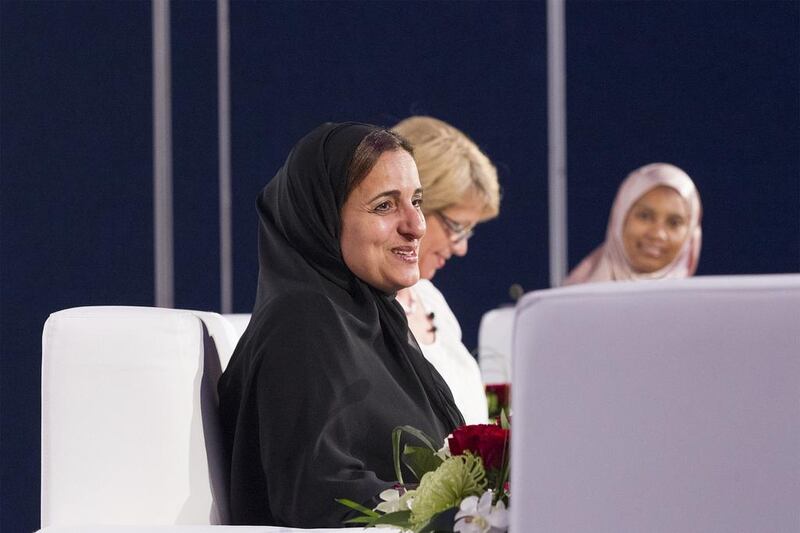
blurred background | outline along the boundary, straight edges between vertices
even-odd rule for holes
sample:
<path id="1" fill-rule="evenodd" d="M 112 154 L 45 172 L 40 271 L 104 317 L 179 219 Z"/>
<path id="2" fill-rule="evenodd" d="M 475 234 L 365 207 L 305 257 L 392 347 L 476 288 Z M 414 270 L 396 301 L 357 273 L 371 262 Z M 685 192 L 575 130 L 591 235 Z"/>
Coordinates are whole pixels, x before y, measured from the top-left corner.
<path id="1" fill-rule="evenodd" d="M 434 280 L 461 321 L 466 347 L 475 348 L 482 313 L 510 302 L 509 287 L 516 282 L 527 291 L 549 287 L 548 195 L 547 3 L 539 1 L 403 2 L 230 2 L 231 309 L 223 309 L 221 288 L 216 1 L 172 1 L 168 3 L 171 128 L 173 303 L 174 307 L 250 313 L 257 275 L 255 197 L 302 135 L 323 121 L 359 120 L 389 126 L 412 114 L 428 114 L 449 122 L 470 135 L 497 165 L 503 190 L 500 217 L 479 227 L 466 258 L 453 260 Z M 4 1 L 0 2 L 0 426 L 0 531 L 31 531 L 38 528 L 41 329 L 50 312 L 86 305 L 155 305 L 154 142 L 154 5 L 147 1 Z M 631 169 L 660 160 L 681 166 L 696 182 L 704 205 L 703 246 L 698 275 L 796 272 L 800 270 L 800 0 L 565 2 L 566 56 L 567 240 L 569 268 L 601 242 L 616 187 Z"/>

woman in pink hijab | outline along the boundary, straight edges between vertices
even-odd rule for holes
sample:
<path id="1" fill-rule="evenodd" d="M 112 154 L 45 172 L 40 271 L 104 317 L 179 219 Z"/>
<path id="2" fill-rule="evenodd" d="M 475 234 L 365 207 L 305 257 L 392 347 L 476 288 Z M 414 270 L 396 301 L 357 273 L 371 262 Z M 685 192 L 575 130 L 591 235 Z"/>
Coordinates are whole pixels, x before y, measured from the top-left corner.
<path id="1" fill-rule="evenodd" d="M 691 178 L 676 166 L 664 163 L 653 163 L 633 171 L 622 183 L 614 201 L 607 229 L 605 242 L 584 259 L 568 276 L 563 285 L 605 281 L 681 278 L 692 276 L 697 268 L 701 245 L 701 205 L 699 195 Z"/>

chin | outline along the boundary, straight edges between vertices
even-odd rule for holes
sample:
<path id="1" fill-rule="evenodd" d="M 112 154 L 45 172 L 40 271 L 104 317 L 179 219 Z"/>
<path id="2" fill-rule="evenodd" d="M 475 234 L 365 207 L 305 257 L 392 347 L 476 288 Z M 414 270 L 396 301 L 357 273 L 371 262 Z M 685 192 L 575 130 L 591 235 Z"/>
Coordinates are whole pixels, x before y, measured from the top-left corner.
<path id="1" fill-rule="evenodd" d="M 424 270 L 420 269 L 420 279 L 424 279 L 429 280 L 433 279 L 436 273 L 436 269 L 434 268 L 429 270 Z"/>
<path id="2" fill-rule="evenodd" d="M 404 277 L 400 279 L 396 280 L 397 290 L 410 287 L 414 285 L 418 282 L 420 278 L 419 274 L 415 274 L 417 275 L 412 275 Z"/>
<path id="3" fill-rule="evenodd" d="M 645 274 L 650 274 L 659 270 L 665 267 L 669 263 L 655 265 L 650 263 L 640 263 L 634 266 L 634 270 L 640 273 Z"/>
<path id="4" fill-rule="evenodd" d="M 434 267 L 427 267 L 421 264 L 419 270 L 420 275 L 420 279 L 431 280 L 435 275 L 438 270 Z"/>

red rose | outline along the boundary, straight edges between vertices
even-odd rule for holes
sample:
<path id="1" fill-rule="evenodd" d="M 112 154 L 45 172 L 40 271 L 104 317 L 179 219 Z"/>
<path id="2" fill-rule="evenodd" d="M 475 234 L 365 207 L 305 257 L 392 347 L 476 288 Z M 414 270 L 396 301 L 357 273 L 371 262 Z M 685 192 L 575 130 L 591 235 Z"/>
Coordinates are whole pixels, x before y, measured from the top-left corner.
<path id="1" fill-rule="evenodd" d="M 484 466 L 487 470 L 502 468 L 504 460 L 508 461 L 508 448 L 510 437 L 510 431 L 497 425 L 480 424 L 463 426 L 456 429 L 448 440 L 450 450 L 453 455 L 459 455 L 469 451 L 482 458 Z"/>

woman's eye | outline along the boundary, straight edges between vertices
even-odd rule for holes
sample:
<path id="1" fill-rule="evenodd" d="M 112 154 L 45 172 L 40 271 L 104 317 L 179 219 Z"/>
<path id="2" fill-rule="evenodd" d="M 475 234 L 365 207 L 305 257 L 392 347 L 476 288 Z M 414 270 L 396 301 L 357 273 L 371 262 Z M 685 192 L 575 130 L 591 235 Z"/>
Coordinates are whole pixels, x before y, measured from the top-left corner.
<path id="1" fill-rule="evenodd" d="M 685 223 L 683 219 L 681 218 L 672 218 L 668 220 L 668 224 L 673 228 L 678 228 L 684 225 Z"/>
<path id="2" fill-rule="evenodd" d="M 374 211 L 380 213 L 389 211 L 391 209 L 392 205 L 390 201 L 384 201 L 374 207 Z"/>
<path id="3" fill-rule="evenodd" d="M 647 221 L 651 219 L 651 213 L 648 211 L 639 211 L 636 213 L 636 217 L 640 220 Z"/>

